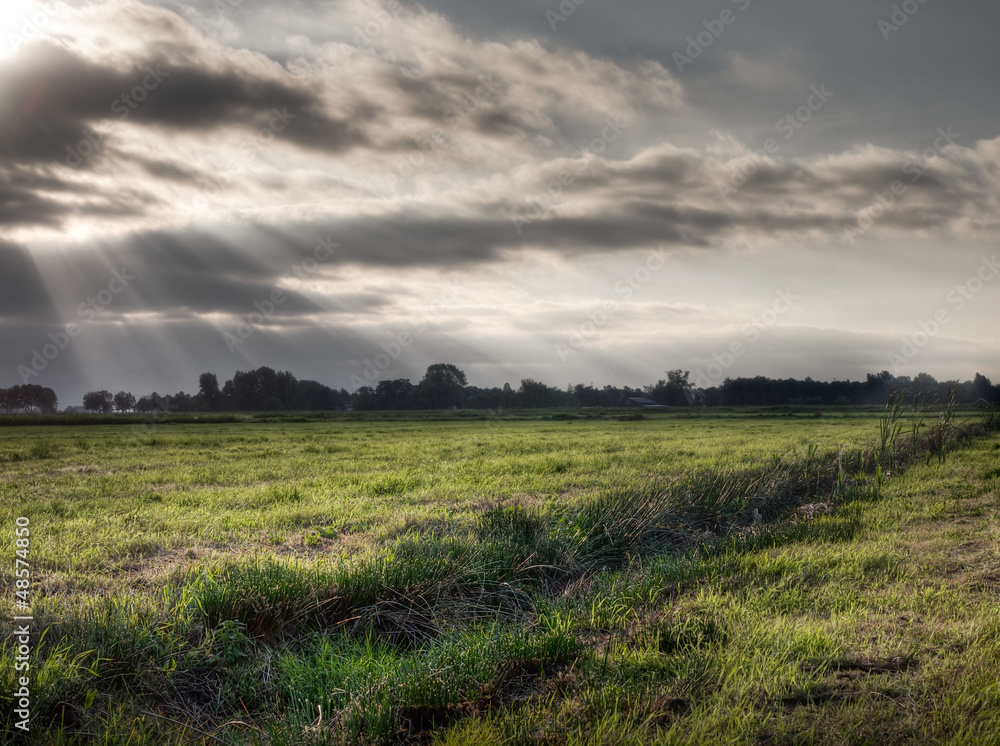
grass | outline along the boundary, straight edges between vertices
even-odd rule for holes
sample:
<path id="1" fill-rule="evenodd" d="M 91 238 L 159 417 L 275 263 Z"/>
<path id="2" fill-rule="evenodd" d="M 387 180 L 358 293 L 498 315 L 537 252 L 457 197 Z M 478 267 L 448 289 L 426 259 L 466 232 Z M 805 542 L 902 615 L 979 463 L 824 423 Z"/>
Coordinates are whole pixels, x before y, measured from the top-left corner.
<path id="1" fill-rule="evenodd" d="M 8 429 L 0 433 L 0 452 L 24 454 L 4 465 L 6 525 L 19 513 L 32 516 L 36 651 L 32 666 L 34 742 L 43 743 L 532 743 L 861 743 L 1000 742 L 997 538 L 997 435 L 965 439 L 951 419 L 915 439 L 878 437 L 879 422 L 867 415 L 818 418 L 652 416 L 644 420 L 373 422 L 175 424 L 146 440 L 129 441 L 109 427 Z M 12 726 L 13 647 L 6 642 L 0 657 L 0 701 L 6 730 Z M 12 596 L 13 578 L 4 567 L 5 601 Z"/>
<path id="2" fill-rule="evenodd" d="M 469 516 L 489 502 L 514 498 L 526 501 L 566 500 L 617 485 L 624 491 L 634 485 L 699 468 L 738 466 L 805 449 L 812 442 L 829 451 L 867 439 L 874 424 L 867 416 L 826 418 L 652 418 L 642 421 L 449 421 L 430 423 L 406 420 L 380 422 L 171 424 L 135 438 L 130 429 L 116 426 L 0 428 L 0 487 L 9 498 L 0 507 L 0 526 L 23 513 L 45 526 L 43 568 L 51 576 L 92 578 L 124 570 L 142 561 L 174 552 L 246 551 L 248 546 L 269 547 L 279 538 L 283 547 L 300 549 L 302 536 L 320 528 L 368 542 L 404 532 L 412 523 Z M 0 535 L 0 552 L 9 551 L 11 536 Z"/>

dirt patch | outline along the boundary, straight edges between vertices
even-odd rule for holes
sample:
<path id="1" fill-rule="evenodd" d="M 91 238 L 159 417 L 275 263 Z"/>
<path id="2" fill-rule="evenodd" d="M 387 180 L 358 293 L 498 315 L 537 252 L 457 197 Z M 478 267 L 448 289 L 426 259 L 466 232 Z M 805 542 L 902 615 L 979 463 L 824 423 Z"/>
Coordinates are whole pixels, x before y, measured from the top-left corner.
<path id="1" fill-rule="evenodd" d="M 912 659 L 897 657 L 887 660 L 879 660 L 849 659 L 837 662 L 832 668 L 836 672 L 836 676 L 847 678 L 857 678 L 867 675 L 903 672 L 917 664 Z M 899 617 L 905 620 L 906 617 Z"/>
<path id="2" fill-rule="evenodd" d="M 233 549 L 214 546 L 200 546 L 163 550 L 153 555 L 121 565 L 119 571 L 114 574 L 127 585 L 134 587 L 148 587 L 161 585 L 199 563 L 237 554 Z"/>
<path id="3" fill-rule="evenodd" d="M 904 543 L 903 548 L 908 552 L 914 563 L 922 567 L 922 574 L 929 582 L 940 581 L 951 587 L 976 588 L 983 590 L 994 590 L 1000 577 L 1000 545 L 996 521 L 991 516 L 984 527 L 983 521 L 942 521 L 920 525 L 911 531 L 912 538 Z"/>
<path id="4" fill-rule="evenodd" d="M 538 493 L 529 493 L 523 492 L 513 496 L 500 498 L 493 497 L 477 499 L 461 504 L 454 502 L 450 504 L 453 511 L 472 512 L 476 513 L 501 508 L 517 507 L 528 510 L 541 508 L 551 500 L 551 496 Z M 560 492 L 558 496 L 563 497 L 581 492 L 575 489 Z"/>
<path id="5" fill-rule="evenodd" d="M 981 569 L 963 573 L 955 578 L 952 584 L 975 590 L 986 592 L 1000 592 L 1000 566 L 990 569 Z"/>
<path id="6" fill-rule="evenodd" d="M 833 702 L 841 702 L 868 696 L 875 690 L 884 694 L 893 689 L 892 678 L 916 665 L 914 660 L 896 657 L 891 659 L 848 659 L 836 662 L 830 669 L 833 673 L 817 685 L 804 690 L 794 692 L 781 700 L 786 710 L 823 704 Z"/>
<path id="7" fill-rule="evenodd" d="M 107 470 L 101 470 L 96 467 L 89 465 L 72 465 L 68 466 L 60 467 L 52 470 L 57 473 L 71 473 L 80 475 L 102 473 L 107 473 Z"/>

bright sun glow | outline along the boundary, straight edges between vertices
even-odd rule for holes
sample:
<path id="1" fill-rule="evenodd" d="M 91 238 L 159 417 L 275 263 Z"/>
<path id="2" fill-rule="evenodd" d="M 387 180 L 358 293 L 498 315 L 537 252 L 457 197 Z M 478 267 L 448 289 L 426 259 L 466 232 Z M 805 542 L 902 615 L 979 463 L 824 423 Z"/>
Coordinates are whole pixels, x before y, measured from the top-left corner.
<path id="1" fill-rule="evenodd" d="M 0 55 L 9 54 L 22 44 L 45 34 L 53 19 L 53 13 L 51 9 L 46 9 L 38 3 L 31 0 L 3 0 L 0 10 Z"/>

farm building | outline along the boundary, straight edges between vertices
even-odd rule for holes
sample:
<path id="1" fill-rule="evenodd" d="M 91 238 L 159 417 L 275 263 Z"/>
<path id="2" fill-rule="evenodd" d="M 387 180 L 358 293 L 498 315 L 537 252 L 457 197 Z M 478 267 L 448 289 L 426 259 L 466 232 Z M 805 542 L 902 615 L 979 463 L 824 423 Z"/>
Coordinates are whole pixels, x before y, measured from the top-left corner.
<path id="1" fill-rule="evenodd" d="M 664 407 L 651 399 L 638 397 L 626 398 L 623 406 L 630 407 L 660 408 Z"/>

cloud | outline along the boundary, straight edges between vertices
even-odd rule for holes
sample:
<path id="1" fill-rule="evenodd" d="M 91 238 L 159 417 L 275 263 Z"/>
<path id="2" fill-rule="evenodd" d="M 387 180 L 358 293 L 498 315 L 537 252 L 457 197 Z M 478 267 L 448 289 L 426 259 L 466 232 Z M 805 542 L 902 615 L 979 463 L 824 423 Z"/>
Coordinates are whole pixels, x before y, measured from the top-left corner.
<path id="1" fill-rule="evenodd" d="M 683 108 L 680 86 L 659 63 L 644 61 L 623 65 L 531 39 L 483 42 L 462 36 L 443 16 L 398 6 L 385 26 L 369 40 L 294 41 L 294 54 L 271 57 L 259 51 L 225 44 L 171 11 L 128 0 L 113 0 L 63 11 L 48 33 L 0 59 L 0 175 L 10 182 L 28 170 L 62 184 L 45 191 L 26 184 L 0 194 L 0 221 L 21 226 L 52 227 L 85 235 L 88 216 L 133 216 L 114 225 L 117 231 L 180 225 L 191 218 L 212 220 L 228 212 L 260 204 L 280 186 L 286 205 L 317 202 L 316 184 L 336 182 L 349 194 L 383 198 L 408 158 L 425 164 L 418 180 L 396 179 L 396 188 L 406 192 L 457 168 L 476 173 L 531 162 L 541 153 L 556 154 L 600 125 L 609 112 L 667 111 Z M 373 10 L 360 0 L 348 0 L 335 9 L 343 22 L 364 23 Z M 69 197 L 86 190 L 92 193 L 85 201 Z M 13 237 L 25 240 L 39 233 L 22 232 Z"/>
<path id="2" fill-rule="evenodd" d="M 69 208 L 47 197 L 43 194 L 51 190 L 60 191 L 71 190 L 72 186 L 46 176 L 19 169 L 12 169 L 8 171 L 0 170 L 0 224 L 56 226 Z"/>
<path id="3" fill-rule="evenodd" d="M 304 212 L 264 210 L 247 212 L 257 226 L 240 250 L 196 227 L 142 231 L 121 241 L 131 254 L 141 245 L 143 260 L 164 283 L 173 278 L 187 289 L 191 304 L 203 291 L 213 304 L 227 298 L 226 292 L 208 290 L 207 284 L 225 283 L 249 268 L 272 280 L 282 259 L 308 250 L 318 236 L 331 236 L 338 244 L 326 267 L 351 265 L 393 267 L 472 266 L 503 261 L 511 252 L 538 251 L 568 255 L 628 251 L 646 247 L 718 249 L 739 238 L 784 243 L 809 239 L 837 245 L 844 243 L 845 226 L 858 225 L 859 215 L 873 215 L 864 235 L 983 235 L 996 228 L 998 141 L 965 146 L 950 145 L 923 162 L 919 153 L 861 146 L 839 155 L 784 161 L 759 157 L 731 142 L 698 150 L 665 145 L 647 149 L 624 161 L 592 157 L 579 161 L 556 159 L 522 167 L 507 177 L 475 182 L 468 189 L 398 201 L 364 200 L 361 214 L 345 214 L 322 208 Z M 546 184 L 558 183 L 561 172 L 573 174 L 555 198 L 545 192 Z M 180 276 L 178 267 L 194 267 L 202 274 L 189 280 Z M 872 209 L 881 193 L 894 201 L 888 208 Z M 892 197 L 892 184 L 905 184 L 906 192 Z M 128 212 L 125 200 L 104 210 Z M 210 279 L 209 267 L 226 269 Z M 750 165 L 752 174 L 744 180 L 738 178 Z M 171 179 L 183 179 L 183 174 L 168 174 Z"/>
<path id="4" fill-rule="evenodd" d="M 287 138 L 301 146 L 336 152 L 367 143 L 356 122 L 364 121 L 364 110 L 350 110 L 339 118 L 327 115 L 324 103 L 300 81 L 252 65 L 204 67 L 204 60 L 185 60 L 165 48 L 159 56 L 148 53 L 126 69 L 91 60 L 49 40 L 23 46 L 16 55 L 0 63 L 0 72 L 6 83 L 0 97 L 0 125 L 4 134 L 0 139 L 0 156 L 9 162 L 39 162 L 64 161 L 68 149 L 87 137 L 87 131 L 106 123 L 129 122 L 137 126 L 184 130 L 204 130 L 227 126 L 253 130 L 269 126 L 277 109 L 288 113 L 296 119 L 296 127 L 288 127 Z"/>
<path id="5" fill-rule="evenodd" d="M 672 265 L 606 325 L 600 345 L 580 353 L 582 376 L 627 376 L 670 358 L 700 360 L 714 351 L 692 343 L 732 324 L 731 303 L 747 305 L 774 276 L 832 276 L 831 263 L 846 267 L 836 288 L 810 287 L 820 309 L 804 313 L 801 332 L 778 329 L 746 371 L 822 375 L 814 366 L 791 370 L 797 350 L 834 371 L 886 342 L 825 331 L 826 349 L 811 344 L 817 328 L 871 325 L 875 336 L 924 312 L 902 295 L 893 305 L 903 322 L 854 306 L 852 278 L 873 265 L 890 268 L 904 245 L 913 258 L 910 296 L 938 289 L 948 262 L 926 263 L 947 245 L 963 256 L 991 244 L 1000 213 L 1000 137 L 964 131 L 950 142 L 901 104 L 913 87 L 885 88 L 883 109 L 858 114 L 873 78 L 889 68 L 841 65 L 835 100 L 786 141 L 771 123 L 795 109 L 841 58 L 844 35 L 855 33 L 860 4 L 791 16 L 756 4 L 682 76 L 670 71 L 670 51 L 703 25 L 702 11 L 641 3 L 643 21 L 610 7 L 586 6 L 549 38 L 542 11 L 527 6 L 506 32 L 467 20 L 483 9 L 433 0 L 446 14 L 412 4 L 294 0 L 283 5 L 247 0 L 223 13 L 168 3 L 108 0 L 63 7 L 38 37 L 0 59 L 0 226 L 8 243 L 0 247 L 0 337 L 31 350 L 124 266 L 137 280 L 96 318 L 75 350 L 97 368 L 126 344 L 167 372 L 206 368 L 265 363 L 317 379 L 332 359 L 358 362 L 419 315 L 434 277 L 453 274 L 468 284 L 470 297 L 433 322 L 400 371 L 455 355 L 467 364 L 555 381 L 568 373 L 551 349 L 602 299 L 645 250 L 662 247 Z M 288 298 L 247 344 L 231 356 L 220 336 L 279 288 Z M 951 334 L 970 338 L 992 307 L 985 293 Z M 292 278 L 320 239 L 338 244 L 305 279 Z M 828 33 L 804 22 L 835 19 L 842 34 L 822 56 L 808 48 Z M 861 253 L 846 238 L 852 224 L 866 245 Z M 993 121 L 977 99 L 975 121 Z M 104 373 L 129 386 L 109 363 Z M 762 152 L 769 136 L 779 151 Z M 837 305 L 838 320 L 822 316 Z"/>
<path id="6" fill-rule="evenodd" d="M 591 245 L 616 247 L 620 236 L 629 235 L 635 244 L 657 240 L 691 246 L 717 245 L 734 236 L 772 240 L 797 240 L 807 237 L 840 244 L 847 226 L 861 226 L 864 234 L 922 234 L 928 231 L 957 235 L 982 235 L 1000 228 L 996 217 L 1000 182 L 1000 138 L 963 146 L 935 132 L 937 146 L 923 152 L 859 146 L 838 154 L 784 160 L 728 139 L 699 149 L 660 144 L 619 162 L 598 157 L 575 163 L 565 158 L 523 169 L 504 187 L 511 193 L 522 193 L 521 202 L 502 202 L 499 193 L 496 209 L 503 203 L 524 220 L 526 236 L 539 235 L 539 244 L 549 240 L 548 230 L 578 222 L 591 237 Z M 563 234 L 586 246 L 587 239 L 568 230 Z M 601 231 L 602 220 L 610 230 Z"/>

